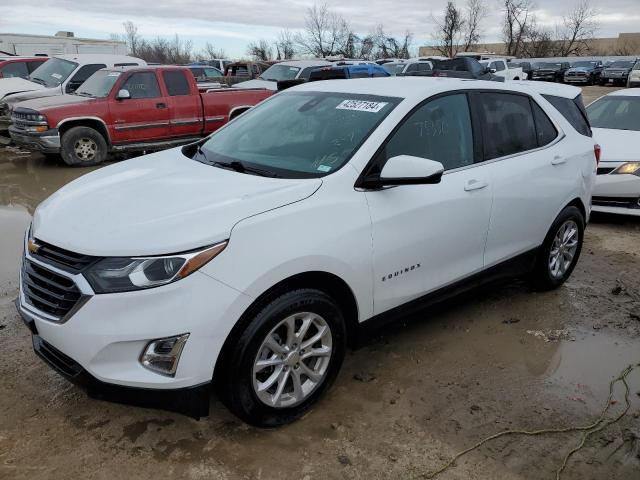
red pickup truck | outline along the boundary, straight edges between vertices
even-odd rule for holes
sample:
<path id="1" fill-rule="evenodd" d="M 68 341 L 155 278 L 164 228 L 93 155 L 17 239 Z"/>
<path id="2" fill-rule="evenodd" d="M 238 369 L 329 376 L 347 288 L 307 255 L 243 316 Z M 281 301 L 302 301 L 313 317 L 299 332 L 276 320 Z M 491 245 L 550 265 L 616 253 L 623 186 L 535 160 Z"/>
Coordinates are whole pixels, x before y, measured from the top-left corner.
<path id="1" fill-rule="evenodd" d="M 60 154 L 67 164 L 88 166 L 102 163 L 110 152 L 154 150 L 191 142 L 214 131 L 235 117 L 274 93 L 266 89 L 243 90 L 222 88 L 200 94 L 192 73 L 185 67 L 149 66 L 145 67 L 123 67 L 100 70 L 93 75 L 72 94 L 31 100 L 19 103 L 13 110 L 9 132 L 14 142 L 22 148 L 49 154 Z"/>

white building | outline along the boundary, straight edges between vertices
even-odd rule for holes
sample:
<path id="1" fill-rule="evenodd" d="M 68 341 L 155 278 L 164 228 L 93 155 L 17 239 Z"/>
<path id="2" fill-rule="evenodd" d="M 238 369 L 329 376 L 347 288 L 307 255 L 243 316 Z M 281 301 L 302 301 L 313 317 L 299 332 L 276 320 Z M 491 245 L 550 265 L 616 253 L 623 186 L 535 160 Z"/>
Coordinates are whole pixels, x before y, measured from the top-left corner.
<path id="1" fill-rule="evenodd" d="M 64 54 L 91 53 L 126 55 L 127 49 L 125 42 L 114 40 L 75 38 L 73 32 L 59 32 L 54 36 L 6 33 L 0 33 L 0 55 L 4 53 L 8 54 L 28 56 L 37 55 L 46 55 L 50 56 Z"/>

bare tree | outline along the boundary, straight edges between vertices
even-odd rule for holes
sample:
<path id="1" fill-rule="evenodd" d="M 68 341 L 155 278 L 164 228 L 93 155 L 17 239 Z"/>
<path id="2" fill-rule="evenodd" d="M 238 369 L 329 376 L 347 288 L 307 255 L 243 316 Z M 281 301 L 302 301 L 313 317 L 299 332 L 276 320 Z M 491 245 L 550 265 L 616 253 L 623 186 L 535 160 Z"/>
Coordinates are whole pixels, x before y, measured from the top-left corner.
<path id="1" fill-rule="evenodd" d="M 463 29 L 465 25 L 465 20 L 463 17 L 463 12 L 450 0 L 446 6 L 442 18 L 433 18 L 437 26 L 437 31 L 435 35 L 435 39 L 437 43 L 436 48 L 441 54 L 452 58 L 457 53 L 463 37 Z"/>
<path id="2" fill-rule="evenodd" d="M 523 42 L 520 57 L 539 58 L 555 56 L 557 51 L 557 45 L 550 31 L 542 28 L 538 27 L 534 19 L 529 24 L 527 28 L 525 41 Z"/>
<path id="3" fill-rule="evenodd" d="M 482 34 L 482 21 L 486 18 L 488 11 L 482 0 L 468 0 L 466 7 L 465 17 L 463 26 L 464 30 L 464 41 L 463 50 L 467 52 L 478 44 Z"/>
<path id="4" fill-rule="evenodd" d="M 330 10 L 326 4 L 320 5 L 315 4 L 307 10 L 305 21 L 305 32 L 295 35 L 295 42 L 303 53 L 309 54 L 317 57 L 322 58 L 334 55 L 339 51 L 344 49 L 349 40 L 350 29 L 345 19 L 338 14 Z"/>
<path id="5" fill-rule="evenodd" d="M 207 42 L 203 50 L 197 55 L 200 60 L 225 59 L 227 57 L 226 53 L 223 49 L 217 48 L 211 43 Z"/>
<path id="6" fill-rule="evenodd" d="M 276 51 L 277 59 L 282 60 L 292 59 L 295 55 L 295 44 L 294 39 L 292 33 L 288 29 L 284 29 L 279 33 L 278 37 L 275 42 L 275 47 Z"/>
<path id="7" fill-rule="evenodd" d="M 412 32 L 406 31 L 403 37 L 399 38 L 394 37 L 385 33 L 383 25 L 379 24 L 376 28 L 375 32 L 369 36 L 374 45 L 375 49 L 370 52 L 369 57 L 365 56 L 362 58 L 369 58 L 373 59 L 378 58 L 409 58 L 409 52 L 413 39 Z"/>
<path id="8" fill-rule="evenodd" d="M 504 16 L 503 31 L 503 36 L 505 44 L 505 51 L 506 55 L 520 56 L 527 34 L 528 29 L 533 19 L 532 11 L 533 7 L 532 0 L 504 0 L 503 7 Z"/>
<path id="9" fill-rule="evenodd" d="M 562 25 L 559 29 L 558 40 L 558 55 L 564 57 L 572 55 L 580 55 L 588 52 L 590 48 L 589 42 L 593 39 L 597 29 L 596 16 L 597 12 L 591 5 L 589 0 L 581 0 L 570 13 L 563 17 Z"/>
<path id="10" fill-rule="evenodd" d="M 128 48 L 129 52 L 134 56 L 138 56 L 139 52 L 138 51 L 142 40 L 138 32 L 138 27 L 134 23 L 130 21 L 123 22 L 123 27 L 125 31 L 124 38 Z"/>
<path id="11" fill-rule="evenodd" d="M 267 61 L 273 59 L 273 51 L 269 44 L 266 40 L 262 39 L 257 42 L 250 43 L 247 48 L 247 54 L 256 60 Z"/>

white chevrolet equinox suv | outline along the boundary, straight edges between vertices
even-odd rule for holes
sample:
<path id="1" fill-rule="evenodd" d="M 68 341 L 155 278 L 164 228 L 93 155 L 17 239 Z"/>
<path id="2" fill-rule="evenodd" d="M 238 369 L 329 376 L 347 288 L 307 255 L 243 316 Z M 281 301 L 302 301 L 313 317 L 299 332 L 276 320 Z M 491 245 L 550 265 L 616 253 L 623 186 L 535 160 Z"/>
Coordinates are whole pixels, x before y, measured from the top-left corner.
<path id="1" fill-rule="evenodd" d="M 276 426 L 299 418 L 331 386 L 347 350 L 364 330 L 495 277 L 526 274 L 537 289 L 556 289 L 571 275 L 580 254 L 597 164 L 593 139 L 579 132 L 537 91 L 524 85 L 440 78 L 383 78 L 309 83 L 278 93 L 199 143 L 144 156 L 89 173 L 60 189 L 38 207 L 26 238 L 18 308 L 32 332 L 35 352 L 48 364 L 95 396 L 145 404 L 153 403 L 198 417 L 207 415 L 212 385 L 233 413 L 255 426 Z M 580 91 L 568 86 L 569 98 Z"/>

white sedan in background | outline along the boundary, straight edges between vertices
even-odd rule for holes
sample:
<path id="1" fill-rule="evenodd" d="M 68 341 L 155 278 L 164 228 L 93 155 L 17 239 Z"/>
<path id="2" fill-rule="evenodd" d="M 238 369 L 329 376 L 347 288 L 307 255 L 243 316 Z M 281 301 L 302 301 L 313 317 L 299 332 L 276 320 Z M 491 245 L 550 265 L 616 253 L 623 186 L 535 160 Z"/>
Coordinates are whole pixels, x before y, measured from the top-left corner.
<path id="1" fill-rule="evenodd" d="M 595 188 L 593 194 L 593 211 L 640 216 L 640 156 L 638 146 L 640 142 L 640 90 L 629 89 L 617 91 L 600 98 L 587 107 L 587 113 L 592 127 L 594 140 L 602 147 L 602 155 Z"/>

